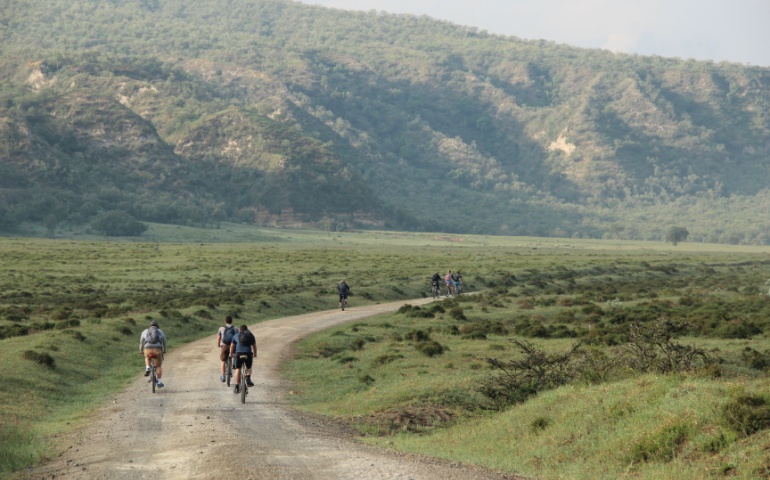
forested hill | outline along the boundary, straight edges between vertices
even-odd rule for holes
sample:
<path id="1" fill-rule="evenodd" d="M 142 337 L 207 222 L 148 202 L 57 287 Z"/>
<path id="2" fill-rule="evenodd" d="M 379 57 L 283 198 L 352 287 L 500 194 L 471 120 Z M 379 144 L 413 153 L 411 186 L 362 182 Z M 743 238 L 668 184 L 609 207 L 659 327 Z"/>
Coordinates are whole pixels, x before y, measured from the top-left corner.
<path id="1" fill-rule="evenodd" d="M 770 69 L 722 63 L 623 55 L 497 35 L 424 17 L 342 11 L 277 0 L 4 0 L 0 13 L 0 228 L 7 230 L 26 220 L 83 226 L 109 210 L 125 211 L 140 220 L 211 225 L 225 219 L 277 225 L 308 225 L 331 229 L 377 227 L 501 234 L 660 239 L 672 225 L 688 229 L 690 240 L 738 243 L 770 243 L 770 115 Z"/>

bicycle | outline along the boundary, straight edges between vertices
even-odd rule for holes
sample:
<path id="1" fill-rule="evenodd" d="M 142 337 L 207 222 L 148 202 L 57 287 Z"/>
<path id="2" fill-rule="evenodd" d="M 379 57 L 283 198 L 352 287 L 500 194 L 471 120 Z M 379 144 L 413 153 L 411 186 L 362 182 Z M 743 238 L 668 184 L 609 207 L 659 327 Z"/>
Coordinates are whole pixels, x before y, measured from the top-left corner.
<path id="1" fill-rule="evenodd" d="M 441 294 L 439 283 L 435 282 L 432 285 L 432 294 L 433 298 L 440 298 Z"/>
<path id="2" fill-rule="evenodd" d="M 462 292 L 462 283 L 460 282 L 455 282 L 454 286 L 455 294 L 456 295 L 460 295 Z"/>
<path id="3" fill-rule="evenodd" d="M 248 392 L 246 381 L 246 371 L 247 373 L 246 361 L 249 357 L 246 355 L 240 355 L 239 358 L 241 361 L 240 374 L 240 378 L 239 387 L 241 399 L 241 403 L 245 403 L 246 396 Z"/>
<path id="4" fill-rule="evenodd" d="M 150 377 L 148 381 L 151 385 L 152 393 L 156 393 L 157 379 L 157 375 L 155 362 L 155 358 L 157 358 L 157 354 L 151 353 L 147 355 L 150 359 Z"/>
<path id="5" fill-rule="evenodd" d="M 233 369 L 232 358 L 229 354 L 229 351 L 225 360 L 226 364 L 226 369 L 225 373 L 226 379 L 226 383 L 227 387 L 231 387 L 231 380 L 233 373 Z"/>
<path id="6" fill-rule="evenodd" d="M 347 303 L 347 296 L 341 296 L 340 299 L 340 306 L 342 311 L 344 311 Z"/>

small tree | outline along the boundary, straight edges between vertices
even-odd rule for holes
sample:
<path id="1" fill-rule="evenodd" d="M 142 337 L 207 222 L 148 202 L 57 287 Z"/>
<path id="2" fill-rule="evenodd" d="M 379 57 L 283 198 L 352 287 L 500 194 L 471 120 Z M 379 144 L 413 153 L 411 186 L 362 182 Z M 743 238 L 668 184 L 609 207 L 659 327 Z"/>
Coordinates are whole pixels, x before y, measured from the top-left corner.
<path id="1" fill-rule="evenodd" d="M 126 212 L 122 211 L 110 211 L 102 214 L 94 221 L 92 225 L 95 230 L 106 236 L 140 236 L 149 226 L 136 220 L 133 216 Z"/>
<path id="2" fill-rule="evenodd" d="M 671 226 L 667 231 L 665 235 L 665 240 L 672 243 L 675 247 L 680 241 L 686 241 L 689 234 L 688 230 L 683 227 Z"/>

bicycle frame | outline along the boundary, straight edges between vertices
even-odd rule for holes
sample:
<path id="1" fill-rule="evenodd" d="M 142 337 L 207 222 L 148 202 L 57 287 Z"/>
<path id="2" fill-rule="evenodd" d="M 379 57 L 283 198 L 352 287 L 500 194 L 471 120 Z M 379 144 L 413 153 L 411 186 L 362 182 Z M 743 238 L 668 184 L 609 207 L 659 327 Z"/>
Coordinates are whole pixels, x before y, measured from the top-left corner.
<path id="1" fill-rule="evenodd" d="M 157 358 L 157 354 L 149 354 L 148 356 L 150 359 L 150 379 L 147 381 L 151 383 L 152 394 L 156 392 L 157 380 L 157 374 L 156 370 L 155 359 Z"/>
<path id="2" fill-rule="evenodd" d="M 225 371 L 226 379 L 226 383 L 227 387 L 230 387 L 231 383 L 232 373 L 233 375 L 233 362 L 232 364 L 233 359 L 229 352 L 227 354 Z"/>
<path id="3" fill-rule="evenodd" d="M 244 355 L 238 356 L 242 361 L 240 369 L 240 377 L 239 386 L 241 399 L 241 403 L 245 403 L 246 396 L 248 392 L 248 388 L 246 384 L 246 375 L 247 369 L 245 361 L 249 356 Z"/>

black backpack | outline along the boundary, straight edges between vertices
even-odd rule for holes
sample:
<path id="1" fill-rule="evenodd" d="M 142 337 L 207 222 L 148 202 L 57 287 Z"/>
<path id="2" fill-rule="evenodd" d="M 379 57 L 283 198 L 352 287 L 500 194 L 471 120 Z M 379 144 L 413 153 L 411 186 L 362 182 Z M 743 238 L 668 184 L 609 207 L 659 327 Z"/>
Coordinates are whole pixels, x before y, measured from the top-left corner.
<path id="1" fill-rule="evenodd" d="M 240 333 L 238 344 L 241 346 L 250 346 L 256 344 L 256 340 L 254 336 L 249 330 Z"/>
<path id="2" fill-rule="evenodd" d="M 222 343 L 226 344 L 230 344 L 231 343 L 236 331 L 236 327 L 232 325 L 225 327 L 224 332 L 222 336 Z"/>

